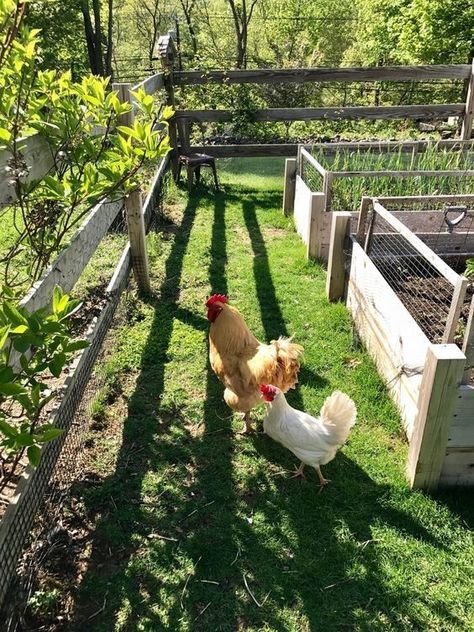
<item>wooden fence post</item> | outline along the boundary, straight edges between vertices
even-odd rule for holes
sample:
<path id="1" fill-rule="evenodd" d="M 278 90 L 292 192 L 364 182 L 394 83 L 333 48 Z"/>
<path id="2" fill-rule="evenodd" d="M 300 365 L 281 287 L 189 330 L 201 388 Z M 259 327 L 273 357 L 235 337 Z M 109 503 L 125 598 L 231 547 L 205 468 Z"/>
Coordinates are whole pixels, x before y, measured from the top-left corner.
<path id="1" fill-rule="evenodd" d="M 329 300 L 333 302 L 339 300 L 344 296 L 345 286 L 345 263 L 346 259 L 344 251 L 344 246 L 345 240 L 350 228 L 351 212 L 336 212 L 332 214 L 332 221 L 328 263 L 326 287 L 326 294 Z"/>
<path id="2" fill-rule="evenodd" d="M 461 131 L 461 140 L 470 140 L 472 134 L 474 115 L 474 59 L 472 63 L 471 75 L 469 81 L 466 100 L 465 111 L 463 119 Z"/>
<path id="3" fill-rule="evenodd" d="M 295 192 L 296 174 L 296 168 L 297 160 L 294 158 L 287 158 L 285 161 L 284 186 L 283 203 L 283 211 L 285 216 L 291 215 L 293 212 Z"/>
<path id="4" fill-rule="evenodd" d="M 146 293 L 151 292 L 149 273 L 149 269 L 145 235 L 145 224 L 142 205 L 141 194 L 139 190 L 134 190 L 125 198 L 125 208 L 129 238 L 132 264 L 134 274 L 139 290 Z M 132 103 L 131 88 L 131 84 L 127 83 L 118 83 L 113 85 L 113 89 L 118 90 L 119 101 Z M 121 116 L 121 124 L 131 127 L 133 124 L 134 115 L 132 110 Z"/>
<path id="5" fill-rule="evenodd" d="M 325 199 L 324 193 L 312 193 L 310 198 L 309 221 L 307 252 L 307 258 L 321 258 L 321 238 Z"/>
<path id="6" fill-rule="evenodd" d="M 466 364 L 463 379 L 463 384 L 469 384 L 471 373 L 474 367 L 474 295 L 471 301 L 469 315 L 465 331 L 462 350 L 466 357 Z"/>
<path id="7" fill-rule="evenodd" d="M 363 246 L 364 245 L 365 235 L 366 226 L 368 213 L 370 207 L 371 199 L 373 199 L 364 195 L 361 199 L 361 204 L 360 204 L 358 221 L 357 230 L 356 234 L 358 243 Z"/>
<path id="8" fill-rule="evenodd" d="M 331 209 L 332 197 L 332 184 L 334 177 L 331 172 L 327 171 L 324 176 L 323 183 L 323 190 L 325 198 L 324 207 L 324 211 L 328 213 Z"/>
<path id="9" fill-rule="evenodd" d="M 418 403 L 418 412 L 415 422 L 409 450 L 407 465 L 407 474 L 411 487 L 434 491 L 437 487 L 446 453 L 449 429 L 452 422 L 454 408 L 458 387 L 462 379 L 466 358 L 459 348 L 454 344 L 438 344 L 428 348 Z"/>
<path id="10" fill-rule="evenodd" d="M 175 56 L 175 49 L 173 39 L 173 34 L 170 30 L 168 34 L 159 38 L 157 46 L 164 74 L 164 85 L 166 93 L 166 103 L 175 109 L 174 81 L 173 80 L 173 67 Z M 174 116 L 169 122 L 168 130 L 171 149 L 170 153 L 171 167 L 174 178 L 176 178 L 178 170 L 179 155 L 178 150 L 178 138 L 176 120 Z"/>

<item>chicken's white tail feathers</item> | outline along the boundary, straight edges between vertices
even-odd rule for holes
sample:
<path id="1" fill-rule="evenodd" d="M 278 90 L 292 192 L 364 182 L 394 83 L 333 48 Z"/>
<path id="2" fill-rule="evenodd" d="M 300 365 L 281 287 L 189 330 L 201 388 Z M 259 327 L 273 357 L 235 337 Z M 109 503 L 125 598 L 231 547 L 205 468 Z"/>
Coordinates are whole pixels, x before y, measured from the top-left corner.
<path id="1" fill-rule="evenodd" d="M 345 394 L 340 391 L 335 391 L 326 399 L 321 409 L 320 414 L 321 421 L 330 431 L 330 443 L 337 445 L 341 445 L 345 443 L 348 437 L 350 429 L 356 422 L 357 410 L 354 402 Z"/>

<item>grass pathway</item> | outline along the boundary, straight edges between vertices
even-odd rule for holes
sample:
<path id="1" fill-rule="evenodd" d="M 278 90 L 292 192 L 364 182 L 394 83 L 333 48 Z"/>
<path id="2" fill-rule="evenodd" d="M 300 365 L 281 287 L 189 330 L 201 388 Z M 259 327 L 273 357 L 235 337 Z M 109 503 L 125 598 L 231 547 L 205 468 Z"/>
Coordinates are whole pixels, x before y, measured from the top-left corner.
<path id="1" fill-rule="evenodd" d="M 127 318 L 108 342 L 108 358 L 101 369 L 109 386 L 95 402 L 96 425 L 89 438 L 88 481 L 75 490 L 76 500 L 91 527 L 86 570 L 77 596 L 76 629 L 103 631 L 232 631 L 465 630 L 474 628 L 472 599 L 473 543 L 468 527 L 474 517 L 465 493 L 453 492 L 434 498 L 408 490 L 403 473 L 407 450 L 396 413 L 366 352 L 353 346 L 350 319 L 343 305 L 329 305 L 324 297 L 324 270 L 304 260 L 304 247 L 280 211 L 282 161 L 242 160 L 221 165 L 225 195 L 197 189 L 189 200 L 179 193 L 166 218 L 162 242 L 154 239 L 152 264 L 156 298 L 145 303 L 129 297 L 124 305 Z M 281 473 L 294 467 L 296 458 L 265 436 L 236 437 L 241 421 L 231 416 L 222 399 L 222 387 L 208 368 L 204 303 L 210 292 L 226 293 L 245 316 L 254 333 L 265 340 L 291 333 L 307 349 L 299 388 L 290 398 L 292 404 L 317 412 L 327 394 L 339 387 L 356 399 L 360 418 L 348 445 L 324 471 L 334 482 L 320 495 L 314 471 L 303 483 Z"/>

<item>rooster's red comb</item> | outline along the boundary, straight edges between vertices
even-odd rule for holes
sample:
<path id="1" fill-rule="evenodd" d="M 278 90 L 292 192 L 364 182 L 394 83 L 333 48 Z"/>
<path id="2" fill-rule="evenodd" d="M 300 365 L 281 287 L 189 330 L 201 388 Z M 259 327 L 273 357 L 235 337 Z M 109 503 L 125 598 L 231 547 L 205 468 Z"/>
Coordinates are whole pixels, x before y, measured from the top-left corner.
<path id="1" fill-rule="evenodd" d="M 209 307 L 215 303 L 220 302 L 225 304 L 229 301 L 228 300 L 227 296 L 219 294 L 213 294 L 207 301 L 205 306 Z"/>

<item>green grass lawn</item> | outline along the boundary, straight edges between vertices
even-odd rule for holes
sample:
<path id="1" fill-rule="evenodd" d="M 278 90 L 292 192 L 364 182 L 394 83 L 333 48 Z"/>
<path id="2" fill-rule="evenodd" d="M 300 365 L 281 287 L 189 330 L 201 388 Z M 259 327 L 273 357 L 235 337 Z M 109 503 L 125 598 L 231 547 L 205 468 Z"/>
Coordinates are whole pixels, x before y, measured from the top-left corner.
<path id="1" fill-rule="evenodd" d="M 403 475 L 407 449 L 397 414 L 367 353 L 354 343 L 349 315 L 342 304 L 328 305 L 325 296 L 325 271 L 317 264 L 305 262 L 304 247 L 281 211 L 283 162 L 278 160 L 219 161 L 219 172 L 226 192 L 218 194 L 204 187 L 195 189 L 190 198 L 178 191 L 163 221 L 163 240 L 151 237 L 154 298 L 143 302 L 128 296 L 122 310 L 126 317 L 107 342 L 107 358 L 100 369 L 107 382 L 94 403 L 95 421 L 88 440 L 86 481 L 74 488 L 74 502 L 91 529 L 88 547 L 84 548 L 83 578 L 75 598 L 75 629 L 102 631 L 307 631 L 474 630 L 472 582 L 474 567 L 472 494 L 453 490 L 434 497 L 409 490 Z M 315 471 L 303 482 L 285 474 L 298 463 L 294 456 L 261 433 L 246 439 L 235 434 L 242 424 L 223 403 L 222 387 L 209 368 L 204 302 L 211 292 L 227 293 L 261 340 L 293 333 L 306 352 L 298 389 L 289 396 L 291 404 L 316 414 L 327 394 L 339 387 L 355 399 L 360 417 L 347 445 L 323 471 L 334 482 L 319 495 Z"/>

